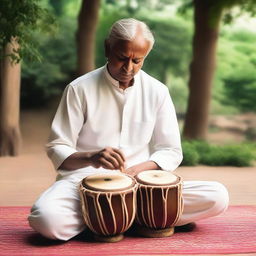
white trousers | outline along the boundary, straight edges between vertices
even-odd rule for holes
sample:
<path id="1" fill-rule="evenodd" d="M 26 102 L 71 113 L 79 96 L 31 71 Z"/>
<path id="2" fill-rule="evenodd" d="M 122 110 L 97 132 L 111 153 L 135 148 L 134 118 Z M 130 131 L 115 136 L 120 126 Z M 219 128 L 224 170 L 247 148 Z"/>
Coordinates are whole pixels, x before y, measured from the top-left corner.
<path id="1" fill-rule="evenodd" d="M 57 181 L 40 196 L 31 209 L 31 213 L 28 217 L 29 225 L 36 231 L 40 233 L 47 238 L 67 241 L 81 232 L 86 228 L 81 212 L 80 199 L 78 190 L 78 186 L 81 179 L 96 172 L 87 168 L 69 172 L 64 172 L 65 174 L 57 176 Z M 229 198 L 227 190 L 223 185 L 217 182 L 207 181 L 184 181 L 182 194 L 184 202 L 184 209 L 181 217 L 176 225 L 179 226 L 202 219 L 215 216 L 221 213 L 227 209 L 229 201 Z M 114 172 L 102 169 L 97 169 L 97 173 L 101 172 L 103 173 Z"/>

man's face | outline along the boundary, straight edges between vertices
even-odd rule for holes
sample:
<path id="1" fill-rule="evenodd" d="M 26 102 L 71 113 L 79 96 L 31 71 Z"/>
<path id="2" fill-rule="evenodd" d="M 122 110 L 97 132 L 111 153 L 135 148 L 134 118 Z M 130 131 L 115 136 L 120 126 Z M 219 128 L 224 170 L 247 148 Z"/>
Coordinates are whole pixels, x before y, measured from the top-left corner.
<path id="1" fill-rule="evenodd" d="M 116 41 L 110 46 L 107 41 L 105 47 L 106 52 L 106 56 L 108 59 L 108 69 L 112 77 L 118 81 L 121 86 L 128 87 L 133 79 L 134 75 L 143 67 L 144 60 L 150 49 L 150 43 L 146 40 L 139 34 L 138 34 L 133 41 L 129 41 L 119 40 Z"/>

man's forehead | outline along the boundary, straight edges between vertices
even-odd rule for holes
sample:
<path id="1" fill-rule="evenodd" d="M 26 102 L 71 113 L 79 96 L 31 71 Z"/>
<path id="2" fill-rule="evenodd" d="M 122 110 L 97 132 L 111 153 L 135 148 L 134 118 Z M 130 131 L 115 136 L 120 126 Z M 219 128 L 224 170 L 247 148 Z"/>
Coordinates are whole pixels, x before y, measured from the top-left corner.
<path id="1" fill-rule="evenodd" d="M 127 56 L 131 54 L 129 53 L 132 52 L 137 55 L 138 55 L 138 58 L 143 58 L 148 51 L 151 43 L 144 38 L 141 40 L 137 40 L 137 38 L 134 39 L 130 41 L 126 40 L 117 40 L 114 44 L 112 48 L 113 51 L 115 51 L 115 53 L 122 54 L 123 56 Z"/>

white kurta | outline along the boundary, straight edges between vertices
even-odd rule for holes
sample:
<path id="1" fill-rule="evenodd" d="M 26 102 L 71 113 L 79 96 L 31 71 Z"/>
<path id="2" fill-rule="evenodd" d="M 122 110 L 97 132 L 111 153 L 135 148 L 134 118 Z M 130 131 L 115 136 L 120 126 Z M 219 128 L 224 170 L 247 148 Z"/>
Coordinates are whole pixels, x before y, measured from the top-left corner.
<path id="1" fill-rule="evenodd" d="M 77 151 L 95 151 L 100 150 L 106 147 L 112 147 L 120 149 L 124 154 L 127 160 L 127 167 L 149 160 L 156 162 L 163 170 L 171 171 L 176 169 L 182 161 L 182 154 L 179 130 L 174 107 L 168 92 L 168 88 L 164 85 L 141 70 L 135 76 L 133 86 L 129 87 L 125 90 L 120 89 L 118 82 L 111 77 L 108 72 L 106 67 L 102 67 L 77 79 L 67 86 L 55 117 L 52 124 L 52 130 L 50 138 L 50 142 L 47 146 L 48 155 L 53 162 L 56 170 L 66 158 Z"/>
<path id="2" fill-rule="evenodd" d="M 114 147 L 122 150 L 126 158 L 126 167 L 149 160 L 156 162 L 163 170 L 172 171 L 176 169 L 182 160 L 182 154 L 179 131 L 175 111 L 167 87 L 141 70 L 135 77 L 133 85 L 125 90 L 119 89 L 119 84 L 109 74 L 106 67 L 102 67 L 77 79 L 67 86 L 52 124 L 50 139 L 47 145 L 47 153 L 59 174 L 55 183 L 41 195 L 32 208 L 28 218 L 30 226 L 45 236 L 52 239 L 68 240 L 85 229 L 84 222 L 81 213 L 80 200 L 78 192 L 78 185 L 82 178 L 94 173 L 104 172 L 105 173 L 114 171 L 99 168 L 87 167 L 72 171 L 58 170 L 61 163 L 69 156 L 78 151 L 93 151 L 100 150 L 106 147 Z M 181 225 L 216 215 L 224 211 L 228 205 L 228 192 L 222 184 L 216 182 L 198 181 L 185 181 L 183 189 L 184 211 L 177 225 Z"/>

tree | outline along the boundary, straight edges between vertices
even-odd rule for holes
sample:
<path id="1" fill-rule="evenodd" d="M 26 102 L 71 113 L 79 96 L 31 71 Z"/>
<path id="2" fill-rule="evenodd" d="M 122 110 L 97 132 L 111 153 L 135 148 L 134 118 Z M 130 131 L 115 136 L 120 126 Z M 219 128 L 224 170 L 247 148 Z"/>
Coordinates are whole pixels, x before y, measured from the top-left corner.
<path id="1" fill-rule="evenodd" d="M 77 44 L 77 59 L 78 57 L 77 75 L 82 75 L 94 69 L 95 69 L 95 37 L 98 20 L 98 15 L 100 3 L 100 0 L 92 0 L 94 1 L 87 0 L 83 0 L 78 18 Z"/>
<path id="2" fill-rule="evenodd" d="M 211 0 L 193 0 L 194 14 L 194 23 L 193 54 L 192 61 L 190 67 L 189 94 L 188 104 L 183 133 L 183 137 L 190 139 L 205 139 L 207 135 L 209 110 L 210 105 L 212 81 L 215 69 L 215 60 L 218 37 L 219 27 L 222 15 L 224 11 L 230 10 L 233 6 L 238 5 L 241 11 L 249 11 L 253 14 L 255 14 L 255 4 L 254 0 L 223 0 L 219 1 Z M 225 15 L 226 21 L 230 21 L 232 18 L 231 12 L 229 12 Z"/>
<path id="3" fill-rule="evenodd" d="M 12 62 L 10 57 L 7 57 L 15 53 L 19 46 L 18 42 L 15 38 L 11 38 L 10 42 L 6 44 L 3 50 L 3 53 L 6 57 L 2 59 L 1 62 L 1 66 L 0 97 L 0 155 L 17 155 L 20 147 L 21 138 L 20 134 L 19 123 L 19 111 L 20 73 L 21 69 L 19 63 Z"/>
<path id="4" fill-rule="evenodd" d="M 194 0 L 194 24 L 195 28 L 193 42 L 193 54 L 192 61 L 190 65 L 189 93 L 188 106 L 185 119 L 183 134 L 185 138 L 200 139 L 205 139 L 207 132 L 208 116 L 210 104 L 212 79 L 214 74 L 216 50 L 220 18 L 222 13 L 221 8 L 214 14 L 217 16 L 215 26 L 210 23 L 210 14 L 212 6 L 211 7 L 210 1 Z"/>
<path id="5" fill-rule="evenodd" d="M 36 50 L 35 46 L 36 40 L 33 36 L 32 31 L 41 28 L 48 28 L 48 25 L 53 23 L 53 19 L 46 10 L 39 6 L 39 4 L 35 1 L 26 0 L 14 2 L 15 1 L 2 0 L 0 6 L 0 28 L 1 26 L 0 35 L 0 156 L 10 155 L 14 156 L 18 154 L 21 140 L 19 124 L 19 106 L 20 84 L 20 60 L 24 57 L 39 58 L 39 55 Z"/>

